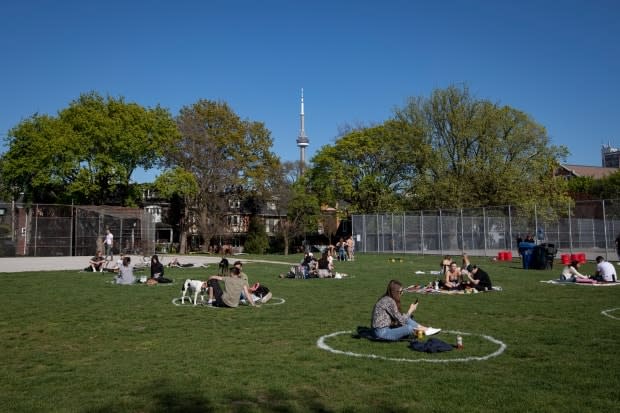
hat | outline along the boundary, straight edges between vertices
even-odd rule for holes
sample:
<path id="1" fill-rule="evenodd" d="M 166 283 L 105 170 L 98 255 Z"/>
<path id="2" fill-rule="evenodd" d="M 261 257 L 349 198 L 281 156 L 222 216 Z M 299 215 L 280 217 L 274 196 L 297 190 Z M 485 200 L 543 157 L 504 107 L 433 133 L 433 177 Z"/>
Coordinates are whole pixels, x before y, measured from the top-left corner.
<path id="1" fill-rule="evenodd" d="M 312 254 L 314 253 L 310 252 L 307 254 L 311 257 L 314 255 Z"/>

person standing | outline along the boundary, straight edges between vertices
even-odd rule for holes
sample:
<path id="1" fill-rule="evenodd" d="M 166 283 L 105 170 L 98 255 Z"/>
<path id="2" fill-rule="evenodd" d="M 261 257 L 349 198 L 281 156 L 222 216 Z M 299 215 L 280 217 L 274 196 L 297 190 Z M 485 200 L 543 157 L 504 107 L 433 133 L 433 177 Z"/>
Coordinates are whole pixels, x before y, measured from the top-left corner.
<path id="1" fill-rule="evenodd" d="M 349 236 L 346 242 L 347 246 L 347 260 L 350 261 L 354 261 L 354 254 L 355 242 L 352 235 L 350 236 Z"/>
<path id="2" fill-rule="evenodd" d="M 620 261 L 620 232 L 615 240 L 615 245 L 618 258 Z"/>
<path id="3" fill-rule="evenodd" d="M 105 259 L 108 260 L 108 256 L 110 257 L 109 261 L 113 261 L 113 235 L 109 229 L 106 229 L 106 233 L 104 243 L 105 255 Z"/>

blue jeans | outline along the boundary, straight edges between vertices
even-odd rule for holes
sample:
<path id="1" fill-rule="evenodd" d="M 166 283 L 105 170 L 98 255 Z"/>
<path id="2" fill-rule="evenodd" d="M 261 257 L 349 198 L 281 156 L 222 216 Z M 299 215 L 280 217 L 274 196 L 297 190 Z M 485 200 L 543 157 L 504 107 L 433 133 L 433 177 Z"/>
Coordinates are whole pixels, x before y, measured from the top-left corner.
<path id="1" fill-rule="evenodd" d="M 381 328 L 375 328 L 374 331 L 376 337 L 385 340 L 392 341 L 396 341 L 413 333 L 414 330 L 418 328 L 418 324 L 414 319 L 409 318 L 406 325 L 394 328 L 387 327 Z"/>

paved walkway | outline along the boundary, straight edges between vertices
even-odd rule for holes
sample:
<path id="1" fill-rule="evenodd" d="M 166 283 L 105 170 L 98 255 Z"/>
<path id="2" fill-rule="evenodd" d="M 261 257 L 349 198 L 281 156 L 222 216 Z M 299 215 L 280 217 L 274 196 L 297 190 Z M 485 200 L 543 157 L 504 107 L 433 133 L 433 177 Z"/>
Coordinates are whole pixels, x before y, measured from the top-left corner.
<path id="1" fill-rule="evenodd" d="M 69 257 L 6 257 L 0 258 L 0 273 L 8 273 L 32 271 L 71 270 L 81 270 L 87 267 L 91 256 L 73 256 Z M 176 256 L 182 264 L 191 263 L 199 267 L 205 264 L 217 265 L 221 261 L 221 256 L 212 256 L 193 255 L 189 256 Z M 245 262 L 262 262 L 278 264 L 293 265 L 292 262 L 296 260 L 292 257 L 288 258 L 282 257 L 283 261 L 249 260 L 244 259 L 243 256 L 235 256 L 231 257 L 227 257 L 231 265 L 234 261 L 239 260 Z M 131 256 L 131 262 L 134 264 L 142 262 L 143 256 Z M 165 266 L 174 256 L 160 256 L 160 259 Z M 115 256 L 116 261 L 119 256 Z M 284 262 L 285 259 L 290 262 Z"/>

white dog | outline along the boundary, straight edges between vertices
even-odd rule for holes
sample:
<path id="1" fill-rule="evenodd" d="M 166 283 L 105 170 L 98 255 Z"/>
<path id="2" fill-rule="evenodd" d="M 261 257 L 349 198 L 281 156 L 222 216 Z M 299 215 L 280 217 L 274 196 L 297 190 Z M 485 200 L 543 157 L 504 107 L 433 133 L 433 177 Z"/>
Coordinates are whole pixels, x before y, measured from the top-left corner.
<path id="1" fill-rule="evenodd" d="M 203 302 L 204 300 L 204 292 L 207 288 L 207 283 L 200 280 L 195 280 L 187 279 L 184 283 L 181 290 L 182 292 L 182 304 L 184 304 L 184 300 L 187 294 L 190 302 L 192 302 L 191 296 L 192 292 L 194 294 L 194 298 L 193 302 L 194 306 L 198 304 L 197 303 L 199 293 Z"/>

